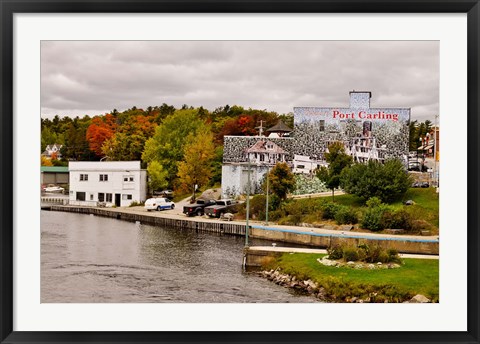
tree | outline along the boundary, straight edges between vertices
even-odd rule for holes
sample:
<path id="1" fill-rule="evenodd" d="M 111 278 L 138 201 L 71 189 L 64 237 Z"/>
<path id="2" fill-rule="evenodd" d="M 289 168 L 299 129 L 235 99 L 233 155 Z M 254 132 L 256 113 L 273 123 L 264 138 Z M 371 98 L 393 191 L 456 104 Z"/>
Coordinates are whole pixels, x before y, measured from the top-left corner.
<path id="1" fill-rule="evenodd" d="M 177 162 L 182 160 L 184 155 L 184 149 L 187 142 L 187 137 L 191 134 L 195 135 L 198 131 L 206 126 L 204 122 L 198 118 L 197 110 L 186 109 L 188 110 L 177 110 L 174 114 L 167 117 L 155 130 L 155 135 L 146 141 L 142 156 L 142 160 L 148 163 L 154 160 L 158 161 L 168 173 L 168 179 L 170 186 L 177 175 L 178 169 Z"/>
<path id="2" fill-rule="evenodd" d="M 345 148 L 343 144 L 339 142 L 334 142 L 328 146 L 328 151 L 325 155 L 325 159 L 329 165 L 326 167 L 323 166 L 318 169 L 316 173 L 317 177 L 326 184 L 327 188 L 332 189 L 332 200 L 334 200 L 334 190 L 340 186 L 340 176 L 343 170 L 348 167 L 352 165 L 353 161 L 352 157 L 345 152 Z"/>
<path id="3" fill-rule="evenodd" d="M 382 202 L 390 203 L 401 198 L 411 185 L 412 181 L 401 161 L 397 159 L 388 160 L 383 164 L 377 161 L 371 160 L 366 164 L 355 164 L 343 171 L 341 175 L 341 187 L 348 193 L 357 195 L 361 200 L 365 201 L 372 197 L 378 197 Z"/>
<path id="4" fill-rule="evenodd" d="M 108 114 L 103 117 L 97 116 L 93 118 L 91 123 L 86 132 L 86 140 L 88 141 L 90 150 L 94 152 L 99 157 L 103 156 L 102 146 L 106 140 L 110 138 L 114 135 L 116 126 L 116 117 L 110 114 Z"/>
<path id="5" fill-rule="evenodd" d="M 158 161 L 154 160 L 148 164 L 147 170 L 149 178 L 149 189 L 153 191 L 160 189 L 166 188 L 168 185 L 167 177 L 168 173 Z"/>
<path id="6" fill-rule="evenodd" d="M 178 175 L 181 186 L 182 189 L 192 191 L 192 201 L 195 201 L 195 195 L 196 187 L 200 187 L 208 184 L 212 175 L 212 163 L 215 157 L 215 148 L 213 142 L 213 135 L 208 127 L 204 127 L 195 134 L 190 134 L 185 145 L 183 160 L 178 163 Z"/>
<path id="7" fill-rule="evenodd" d="M 41 155 L 41 166 L 53 166 L 53 165 L 52 161 L 43 155 Z"/>
<path id="8" fill-rule="evenodd" d="M 125 121 L 119 126 L 118 126 L 115 134 L 104 142 L 102 146 L 102 153 L 111 161 L 134 160 L 140 160 L 147 138 L 152 136 L 154 132 L 156 124 L 151 122 L 148 117 L 141 115 L 134 115 L 125 119 Z"/>
<path id="9" fill-rule="evenodd" d="M 46 126 L 41 128 L 41 153 L 45 150 L 47 145 L 53 144 L 57 143 L 57 134 L 50 129 L 50 128 Z"/>
<path id="10" fill-rule="evenodd" d="M 277 163 L 271 170 L 268 175 L 269 181 L 269 188 L 273 194 L 277 196 L 279 199 L 284 200 L 287 198 L 287 194 L 295 189 L 295 179 L 294 175 L 289 167 L 286 163 Z"/>

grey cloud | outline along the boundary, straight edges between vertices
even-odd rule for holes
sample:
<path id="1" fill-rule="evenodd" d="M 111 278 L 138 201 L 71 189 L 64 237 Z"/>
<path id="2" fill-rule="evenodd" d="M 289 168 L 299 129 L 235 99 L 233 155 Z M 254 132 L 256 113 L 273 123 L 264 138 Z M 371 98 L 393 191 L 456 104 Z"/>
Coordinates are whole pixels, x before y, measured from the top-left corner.
<path id="1" fill-rule="evenodd" d="M 98 109 L 99 114 L 115 108 L 121 111 L 133 106 L 142 107 L 159 105 L 164 102 L 178 107 L 185 104 L 213 109 L 226 104 L 265 109 L 282 113 L 292 112 L 294 106 L 348 106 L 348 92 L 354 89 L 372 91 L 372 106 L 399 107 L 412 107 L 412 118 L 432 118 L 438 112 L 439 66 L 439 42 L 401 42 L 277 41 L 189 41 L 93 42 L 47 41 L 42 43 L 41 66 L 42 116 L 71 115 L 74 110 L 80 115 Z"/>

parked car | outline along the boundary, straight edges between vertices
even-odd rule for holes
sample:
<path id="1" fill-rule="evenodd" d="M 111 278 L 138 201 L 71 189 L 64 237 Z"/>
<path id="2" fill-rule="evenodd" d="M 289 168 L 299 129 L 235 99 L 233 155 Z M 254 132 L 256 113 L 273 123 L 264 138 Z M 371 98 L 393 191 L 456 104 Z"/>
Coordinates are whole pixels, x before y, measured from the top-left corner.
<path id="1" fill-rule="evenodd" d="M 424 182 L 422 183 L 421 183 L 420 187 L 423 188 L 428 188 L 430 186 L 428 182 Z"/>
<path id="2" fill-rule="evenodd" d="M 195 203 L 184 206 L 183 211 L 184 215 L 191 216 L 195 215 L 200 216 L 204 215 L 204 208 L 208 206 L 215 205 L 217 201 L 209 199 L 208 200 L 202 199 L 197 199 Z"/>
<path id="3" fill-rule="evenodd" d="M 223 200 L 218 200 L 215 205 L 209 206 L 204 208 L 204 213 L 210 217 L 214 217 L 219 218 L 226 213 L 233 213 L 237 211 L 237 204 L 234 200 L 228 199 L 221 199 Z"/>
<path id="4" fill-rule="evenodd" d="M 147 211 L 156 210 L 158 211 L 168 209 L 173 209 L 175 208 L 175 204 L 170 199 L 166 198 L 150 198 L 145 201 L 145 203 L 144 207 Z"/>
<path id="5" fill-rule="evenodd" d="M 172 190 L 164 190 L 160 191 L 155 191 L 153 192 L 153 196 L 161 196 L 172 199 L 174 194 Z"/>
<path id="6" fill-rule="evenodd" d="M 412 187 L 417 188 L 428 188 L 430 186 L 428 182 L 416 182 L 414 183 L 413 183 Z"/>
<path id="7" fill-rule="evenodd" d="M 408 171 L 414 171 L 425 172 L 429 169 L 424 165 L 421 164 L 421 163 L 414 161 L 412 161 L 408 163 Z"/>

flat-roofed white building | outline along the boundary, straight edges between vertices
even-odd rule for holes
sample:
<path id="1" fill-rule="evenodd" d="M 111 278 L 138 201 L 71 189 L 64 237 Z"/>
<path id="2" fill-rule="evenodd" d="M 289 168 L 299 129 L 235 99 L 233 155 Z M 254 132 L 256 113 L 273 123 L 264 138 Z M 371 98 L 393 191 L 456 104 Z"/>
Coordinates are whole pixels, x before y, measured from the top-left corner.
<path id="1" fill-rule="evenodd" d="M 105 161 L 101 162 L 83 161 L 70 161 L 69 164 L 70 185 L 69 190 L 69 204 L 78 205 L 96 206 L 105 203 L 106 206 L 128 206 L 133 202 L 142 202 L 146 200 L 147 188 L 147 175 L 146 170 L 142 170 L 140 161 Z"/>

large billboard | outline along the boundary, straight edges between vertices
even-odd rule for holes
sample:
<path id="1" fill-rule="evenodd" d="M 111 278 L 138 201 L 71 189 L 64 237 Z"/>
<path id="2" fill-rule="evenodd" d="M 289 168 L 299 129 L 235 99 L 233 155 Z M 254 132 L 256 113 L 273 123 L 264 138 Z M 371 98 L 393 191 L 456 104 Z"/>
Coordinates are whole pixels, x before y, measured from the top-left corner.
<path id="1" fill-rule="evenodd" d="M 370 92 L 350 92 L 350 107 L 294 107 L 294 120 L 295 154 L 311 157 L 313 160 L 324 161 L 324 156 L 329 144 L 336 141 L 343 142 L 347 151 L 359 162 L 365 162 L 371 159 L 381 161 L 390 158 L 399 158 L 406 161 L 408 155 L 410 108 L 370 108 Z"/>
<path id="2" fill-rule="evenodd" d="M 356 162 L 364 163 L 372 160 L 382 162 L 391 158 L 399 158 L 407 167 L 408 159 L 410 108 L 370 108 L 371 92 L 358 92 L 352 91 L 350 95 L 350 107 L 294 107 L 294 128 L 288 137 L 281 137 L 271 134 L 267 137 L 263 136 L 225 136 L 222 175 L 222 188 L 235 191 L 231 194 L 244 192 L 246 180 L 246 167 L 247 161 L 251 165 L 250 169 L 256 171 L 252 174 L 254 183 L 259 183 L 267 170 L 278 162 L 287 162 L 295 173 L 304 173 L 312 175 L 319 166 L 326 165 L 325 154 L 328 150 L 328 146 L 334 142 L 342 142 L 346 152 L 351 155 Z"/>

